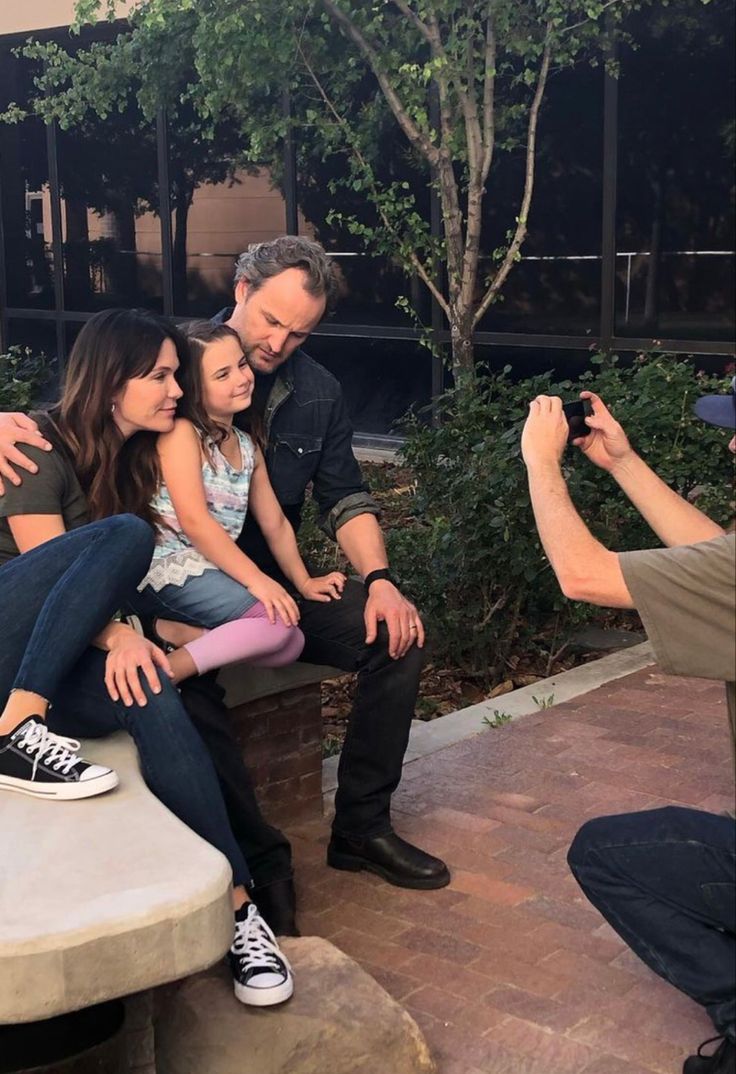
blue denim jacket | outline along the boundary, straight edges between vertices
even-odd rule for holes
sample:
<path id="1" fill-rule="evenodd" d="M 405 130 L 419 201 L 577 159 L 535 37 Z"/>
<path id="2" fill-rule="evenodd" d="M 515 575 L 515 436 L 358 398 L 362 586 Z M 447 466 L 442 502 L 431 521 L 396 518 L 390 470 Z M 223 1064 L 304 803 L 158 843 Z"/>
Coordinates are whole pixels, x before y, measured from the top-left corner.
<path id="1" fill-rule="evenodd" d="M 310 483 L 318 509 L 320 527 L 334 540 L 340 526 L 360 514 L 380 515 L 379 508 L 370 494 L 352 450 L 352 428 L 340 384 L 330 372 L 299 348 L 279 369 L 266 403 L 264 419 L 267 442 L 265 455 L 268 472 L 277 498 L 294 529 L 298 530 L 307 489 Z M 238 543 L 245 552 L 268 574 L 279 573 L 255 520 L 249 515 Z M 220 312 L 213 320 L 219 322 L 226 321 L 233 311 L 228 309 Z"/>

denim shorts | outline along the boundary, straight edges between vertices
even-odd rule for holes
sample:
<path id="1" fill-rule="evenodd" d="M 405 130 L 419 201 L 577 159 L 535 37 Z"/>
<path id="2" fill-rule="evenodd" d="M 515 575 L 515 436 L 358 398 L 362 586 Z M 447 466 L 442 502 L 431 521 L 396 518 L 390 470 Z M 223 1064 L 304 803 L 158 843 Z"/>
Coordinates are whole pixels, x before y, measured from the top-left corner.
<path id="1" fill-rule="evenodd" d="M 182 585 L 167 585 L 157 592 L 147 585 L 132 601 L 133 610 L 142 615 L 163 618 L 201 626 L 211 629 L 241 617 L 258 601 L 248 589 L 220 570 L 208 568 L 200 577 L 191 577 Z"/>

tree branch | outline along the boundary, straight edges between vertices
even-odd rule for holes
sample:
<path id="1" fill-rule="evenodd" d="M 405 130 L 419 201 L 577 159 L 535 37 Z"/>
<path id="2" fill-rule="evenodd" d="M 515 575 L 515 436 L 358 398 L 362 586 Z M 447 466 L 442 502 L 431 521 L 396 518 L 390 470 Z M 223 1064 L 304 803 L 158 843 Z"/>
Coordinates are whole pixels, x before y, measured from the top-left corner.
<path id="1" fill-rule="evenodd" d="M 381 205 L 372 170 L 362 153 L 353 136 L 348 123 L 338 111 L 315 72 L 302 48 L 301 42 L 297 42 L 297 48 L 307 70 L 325 105 L 343 131 L 350 149 L 363 169 L 370 185 L 374 203 L 384 226 L 389 233 L 395 236 L 400 245 L 400 238 L 395 227 Z M 414 251 L 410 251 L 408 255 L 410 263 L 448 318 L 450 317 L 450 308 L 444 296 L 431 277 L 426 267 Z"/>
<path id="2" fill-rule="evenodd" d="M 401 13 L 413 23 L 420 34 L 432 46 L 432 36 L 428 27 L 409 6 L 407 0 L 393 0 L 394 5 L 401 11 Z"/>
<path id="3" fill-rule="evenodd" d="M 559 31 L 560 36 L 588 24 L 595 19 L 587 18 L 574 24 L 565 27 Z M 608 2 L 604 3 L 596 19 L 600 17 L 600 14 L 607 9 L 617 3 L 621 2 L 621 0 L 608 0 Z"/>
<path id="4" fill-rule="evenodd" d="M 495 142 L 495 119 L 494 106 L 495 86 L 496 46 L 495 27 L 493 15 L 493 2 L 489 3 L 486 27 L 486 41 L 484 71 L 483 102 L 483 136 L 484 154 L 482 167 L 483 183 L 487 179 L 491 166 Z"/>
<path id="5" fill-rule="evenodd" d="M 473 318 L 473 328 L 475 329 L 505 281 L 527 234 L 527 220 L 533 192 L 538 117 L 544 93 L 550 65 L 552 25 L 548 22 L 546 30 L 544 50 L 536 89 L 530 111 L 527 140 L 525 182 L 521 206 L 513 239 L 498 270 Z"/>
<path id="6" fill-rule="evenodd" d="M 413 146 L 434 166 L 438 165 L 439 152 L 429 139 L 412 120 L 397 93 L 381 66 L 377 52 L 366 39 L 352 20 L 331 0 L 322 0 L 323 4 L 331 16 L 354 42 L 369 64 L 399 125 Z"/>

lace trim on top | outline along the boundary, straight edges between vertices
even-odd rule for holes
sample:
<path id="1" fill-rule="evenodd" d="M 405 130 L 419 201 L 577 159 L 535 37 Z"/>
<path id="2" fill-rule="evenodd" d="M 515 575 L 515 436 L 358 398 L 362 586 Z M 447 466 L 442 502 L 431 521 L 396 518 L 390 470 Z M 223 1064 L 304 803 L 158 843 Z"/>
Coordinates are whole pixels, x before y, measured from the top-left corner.
<path id="1" fill-rule="evenodd" d="M 189 549 L 173 553 L 160 560 L 154 560 L 147 575 L 137 588 L 139 592 L 149 585 L 155 592 L 159 592 L 168 585 L 182 586 L 190 577 L 200 577 L 208 570 L 217 570 L 216 566 L 194 549 Z"/>

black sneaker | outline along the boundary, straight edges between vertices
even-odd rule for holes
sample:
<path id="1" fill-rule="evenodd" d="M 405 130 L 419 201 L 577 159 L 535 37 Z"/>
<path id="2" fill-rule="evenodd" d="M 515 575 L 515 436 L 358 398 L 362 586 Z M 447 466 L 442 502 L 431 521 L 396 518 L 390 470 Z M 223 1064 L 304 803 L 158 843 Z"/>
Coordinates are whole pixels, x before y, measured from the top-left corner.
<path id="1" fill-rule="evenodd" d="M 279 949 L 273 932 L 261 917 L 255 904 L 249 903 L 236 913 L 235 937 L 229 955 L 229 959 L 234 979 L 234 995 L 244 1004 L 258 1006 L 268 1006 L 282 1003 L 291 997 L 294 988 L 292 972 L 288 961 Z"/>
<path id="2" fill-rule="evenodd" d="M 38 797 L 68 800 L 86 798 L 106 792 L 119 784 L 117 774 L 111 769 L 84 761 L 74 752 L 81 747 L 78 741 L 53 734 L 39 716 L 29 716 L 12 733 L 0 737 L 0 789 L 16 791 Z"/>
<path id="3" fill-rule="evenodd" d="M 733 1040 L 723 1036 L 718 1036 L 705 1041 L 698 1049 L 697 1055 L 689 1057 L 684 1063 L 683 1074 L 736 1074 L 736 1045 Z M 721 1042 L 716 1051 L 707 1056 L 703 1054 L 703 1049 L 717 1041 Z"/>

